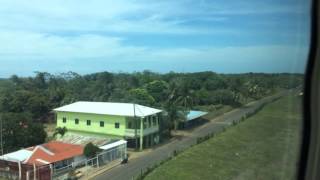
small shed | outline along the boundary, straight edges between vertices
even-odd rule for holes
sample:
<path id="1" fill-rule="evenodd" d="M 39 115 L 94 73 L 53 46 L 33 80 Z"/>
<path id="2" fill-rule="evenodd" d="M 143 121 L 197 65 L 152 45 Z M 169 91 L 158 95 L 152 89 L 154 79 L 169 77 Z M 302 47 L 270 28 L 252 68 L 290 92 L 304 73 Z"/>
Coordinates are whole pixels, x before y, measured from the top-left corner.
<path id="1" fill-rule="evenodd" d="M 179 128 L 182 129 L 183 129 L 197 125 L 203 123 L 203 119 L 200 117 L 202 117 L 209 113 L 208 112 L 192 110 L 190 110 L 185 116 L 185 120 L 179 124 Z"/>
<path id="2" fill-rule="evenodd" d="M 191 121 L 201 117 L 209 113 L 202 111 L 198 111 L 192 110 L 190 111 L 189 111 L 188 115 L 187 113 L 186 121 Z"/>

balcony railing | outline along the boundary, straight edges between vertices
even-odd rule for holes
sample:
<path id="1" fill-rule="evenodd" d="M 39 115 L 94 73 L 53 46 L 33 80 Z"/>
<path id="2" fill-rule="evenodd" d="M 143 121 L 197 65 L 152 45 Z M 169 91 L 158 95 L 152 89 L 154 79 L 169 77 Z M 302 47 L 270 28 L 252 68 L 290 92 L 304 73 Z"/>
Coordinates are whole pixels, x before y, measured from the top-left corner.
<path id="1" fill-rule="evenodd" d="M 153 133 L 158 131 L 158 127 L 151 127 L 149 128 L 143 129 L 143 134 L 146 135 Z M 134 137 L 135 135 L 135 129 L 126 129 L 125 131 L 125 135 L 128 137 Z M 140 129 L 137 129 L 137 136 L 140 136 Z"/>
<path id="2" fill-rule="evenodd" d="M 129 137 L 134 137 L 135 135 L 135 129 L 126 129 L 125 131 L 125 135 Z M 141 135 L 140 134 L 140 129 L 137 129 L 137 136 Z"/>

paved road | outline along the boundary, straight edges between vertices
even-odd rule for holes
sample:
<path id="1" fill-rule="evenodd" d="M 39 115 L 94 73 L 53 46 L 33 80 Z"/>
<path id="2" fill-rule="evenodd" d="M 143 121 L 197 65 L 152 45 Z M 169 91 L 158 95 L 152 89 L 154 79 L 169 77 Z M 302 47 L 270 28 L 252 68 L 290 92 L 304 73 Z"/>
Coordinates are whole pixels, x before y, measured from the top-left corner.
<path id="1" fill-rule="evenodd" d="M 193 131 L 190 136 L 186 136 L 181 138 L 172 140 L 172 141 L 157 148 L 143 156 L 135 159 L 129 160 L 128 164 L 118 166 L 99 175 L 94 178 L 96 180 L 131 180 L 139 175 L 141 171 L 153 166 L 154 165 L 171 156 L 175 150 L 181 151 L 191 146 L 192 145 L 196 144 L 197 138 L 205 136 L 211 133 L 217 133 L 222 131 L 226 127 L 231 125 L 235 121 L 239 121 L 242 117 L 260 107 L 264 104 L 270 102 L 275 99 L 288 93 L 286 91 L 273 96 L 272 96 L 250 103 L 244 107 L 237 109 L 218 117 L 213 121 L 211 121 Z"/>

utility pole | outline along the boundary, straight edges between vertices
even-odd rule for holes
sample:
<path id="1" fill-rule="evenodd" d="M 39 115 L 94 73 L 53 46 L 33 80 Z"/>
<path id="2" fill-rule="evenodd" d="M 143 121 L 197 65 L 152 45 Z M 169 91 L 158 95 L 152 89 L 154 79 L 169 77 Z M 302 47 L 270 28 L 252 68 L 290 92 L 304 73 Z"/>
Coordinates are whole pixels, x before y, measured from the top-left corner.
<path id="1" fill-rule="evenodd" d="M 137 122 L 135 108 L 135 103 L 133 103 L 134 117 L 135 131 L 135 142 L 136 150 L 138 148 L 138 144 L 137 133 Z"/>

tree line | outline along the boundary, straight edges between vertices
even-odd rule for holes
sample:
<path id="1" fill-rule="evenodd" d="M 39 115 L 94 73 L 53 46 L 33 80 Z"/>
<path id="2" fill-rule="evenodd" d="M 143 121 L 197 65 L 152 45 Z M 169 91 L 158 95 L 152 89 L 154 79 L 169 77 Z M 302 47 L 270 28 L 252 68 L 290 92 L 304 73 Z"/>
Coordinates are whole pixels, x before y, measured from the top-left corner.
<path id="1" fill-rule="evenodd" d="M 14 75 L 7 79 L 0 79 L 0 111 L 2 115 L 3 125 L 3 137 L 5 146 L 8 151 L 14 150 L 18 147 L 22 147 L 42 143 L 46 137 L 42 123 L 52 121 L 53 117 L 51 111 L 54 108 L 74 102 L 79 101 L 126 102 L 136 103 L 166 110 L 167 117 L 164 122 L 163 128 L 173 129 L 179 116 L 178 111 L 183 111 L 209 105 L 226 105 L 237 107 L 249 101 L 261 98 L 274 93 L 280 90 L 295 88 L 301 86 L 303 81 L 303 75 L 299 74 L 289 74 L 285 73 L 279 74 L 252 73 L 240 74 L 219 74 L 212 72 L 180 73 L 171 72 L 163 74 L 148 71 L 127 73 L 118 73 L 104 72 L 85 75 L 81 75 L 73 72 L 64 73 L 56 75 L 44 72 L 36 72 L 35 76 L 31 77 L 21 77 Z M 32 131 L 38 128 L 37 135 Z"/>

